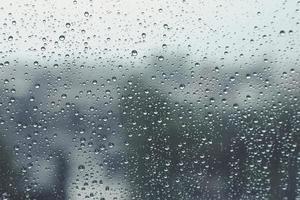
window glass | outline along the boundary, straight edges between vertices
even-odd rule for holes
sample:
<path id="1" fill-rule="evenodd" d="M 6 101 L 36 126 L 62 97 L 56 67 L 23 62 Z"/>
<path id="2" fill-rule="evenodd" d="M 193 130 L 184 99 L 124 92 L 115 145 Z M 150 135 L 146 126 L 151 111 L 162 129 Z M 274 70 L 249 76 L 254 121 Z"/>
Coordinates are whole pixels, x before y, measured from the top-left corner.
<path id="1" fill-rule="evenodd" d="M 283 0 L 247 1 L 213 0 L 209 1 L 189 0 L 170 1 L 166 0 L 31 0 L 27 1 L 11 0 L 2 0 L 0 6 L 0 200 L 7 200 L 79 200 L 86 199 L 109 200 L 241 200 L 267 199 L 300 200 L 300 96 L 300 70 L 299 63 L 300 47 L 299 16 L 300 2 Z"/>

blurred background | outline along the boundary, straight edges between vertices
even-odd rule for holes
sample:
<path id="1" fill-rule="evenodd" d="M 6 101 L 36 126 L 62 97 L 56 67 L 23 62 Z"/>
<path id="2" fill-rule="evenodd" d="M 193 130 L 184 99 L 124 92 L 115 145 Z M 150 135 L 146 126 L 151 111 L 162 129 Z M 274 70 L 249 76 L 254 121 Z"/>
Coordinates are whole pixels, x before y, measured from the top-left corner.
<path id="1" fill-rule="evenodd" d="M 199 1 L 194 0 L 172 1 L 142 1 L 128 0 L 104 1 L 80 0 L 68 1 L 48 0 L 36 1 L 0 0 L 0 59 L 0 200 L 32 200 L 80 200 L 84 199 L 113 200 L 125 199 L 174 200 L 245 199 L 300 200 L 300 116 L 299 17 L 300 2 L 295 1 Z"/>

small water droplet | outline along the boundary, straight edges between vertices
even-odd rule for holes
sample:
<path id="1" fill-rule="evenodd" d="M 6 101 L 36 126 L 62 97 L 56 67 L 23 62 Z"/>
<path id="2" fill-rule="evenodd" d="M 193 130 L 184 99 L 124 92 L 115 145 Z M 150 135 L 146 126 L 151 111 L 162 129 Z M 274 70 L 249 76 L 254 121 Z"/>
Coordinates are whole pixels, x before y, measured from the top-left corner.
<path id="1" fill-rule="evenodd" d="M 136 50 L 132 50 L 131 55 L 133 56 L 137 56 L 138 52 Z"/>
<path id="2" fill-rule="evenodd" d="M 59 38 L 60 42 L 61 41 L 65 40 L 65 36 L 64 35 L 60 35 Z"/>
<path id="3" fill-rule="evenodd" d="M 159 61 L 163 61 L 164 59 L 164 57 L 163 56 L 159 56 L 158 59 Z"/>
<path id="4" fill-rule="evenodd" d="M 286 35 L 285 34 L 285 31 L 283 30 L 282 30 L 278 33 L 282 36 Z"/>
<path id="5" fill-rule="evenodd" d="M 79 171 L 81 171 L 85 170 L 85 166 L 83 165 L 79 165 L 78 168 Z"/>
<path id="6" fill-rule="evenodd" d="M 85 11 L 87 12 L 84 12 L 84 16 L 87 17 L 89 16 L 89 12 Z"/>

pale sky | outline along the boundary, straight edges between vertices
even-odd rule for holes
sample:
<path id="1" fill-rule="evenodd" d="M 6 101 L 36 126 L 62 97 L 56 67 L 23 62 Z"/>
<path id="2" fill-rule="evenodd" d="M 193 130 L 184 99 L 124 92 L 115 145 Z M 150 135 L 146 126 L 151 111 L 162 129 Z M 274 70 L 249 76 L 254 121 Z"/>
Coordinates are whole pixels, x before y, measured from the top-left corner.
<path id="1" fill-rule="evenodd" d="M 229 62 L 243 53 L 245 59 L 250 59 L 251 54 L 260 55 L 265 53 L 271 56 L 281 56 L 282 52 L 276 50 L 285 48 L 289 41 L 298 43 L 299 33 L 296 24 L 299 18 L 294 18 L 296 8 L 300 7 L 295 1 L 275 1 L 271 0 L 259 1 L 232 0 L 224 1 L 201 1 L 197 0 L 175 1 L 168 1 L 150 0 L 146 1 L 134 0 L 120 0 L 116 1 L 106 0 L 97 1 L 79 0 L 75 3 L 71 0 L 64 1 L 60 0 L 30 1 L 14 0 L 1 0 L 0 23 L 7 23 L 7 26 L 1 26 L 2 32 L 2 51 L 13 49 L 17 52 L 4 55 L 20 59 L 23 58 L 42 61 L 43 54 L 52 61 L 59 58 L 58 54 L 75 54 L 71 57 L 79 56 L 84 60 L 91 62 L 97 57 L 121 59 L 125 62 L 132 60 L 131 51 L 137 50 L 138 58 L 162 51 L 162 45 L 166 44 L 169 51 L 187 52 L 196 59 L 206 56 L 210 59 L 218 59 L 223 56 L 225 50 L 229 52 L 226 58 Z M 291 55 L 299 55 L 299 47 L 294 51 L 288 53 Z M 282 29 L 286 32 L 285 36 L 279 38 L 279 33 Z M 288 30 L 293 30 L 293 36 L 288 36 Z M 59 40 L 60 35 L 66 36 L 64 41 Z M 7 41 L 8 36 L 13 36 L 13 41 Z M 88 50 L 80 55 L 85 46 Z M 12 20 L 16 20 L 16 25 L 12 25 Z M 70 23 L 70 28 L 66 28 L 66 23 Z M 141 37 L 143 33 L 147 34 L 145 38 Z M 45 51 L 40 50 L 44 45 Z M 41 39 L 45 37 L 45 42 Z M 165 23 L 168 27 L 164 28 Z M 250 43 L 251 39 L 255 40 Z"/>

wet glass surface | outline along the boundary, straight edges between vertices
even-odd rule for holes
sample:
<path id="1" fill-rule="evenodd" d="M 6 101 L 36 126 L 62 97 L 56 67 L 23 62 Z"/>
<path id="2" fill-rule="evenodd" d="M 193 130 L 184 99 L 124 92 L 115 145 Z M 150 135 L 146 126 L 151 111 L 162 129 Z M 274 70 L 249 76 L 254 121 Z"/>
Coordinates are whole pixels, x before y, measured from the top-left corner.
<path id="1" fill-rule="evenodd" d="M 0 4 L 0 159 L 0 200 L 79 200 L 86 199 L 109 200 L 255 200 L 300 200 L 300 100 L 300 69 L 299 65 L 300 45 L 300 1 L 211 1 L 183 0 L 179 1 L 133 0 L 94 1 L 90 0 L 46 0 L 36 1 L 2 0 Z"/>

